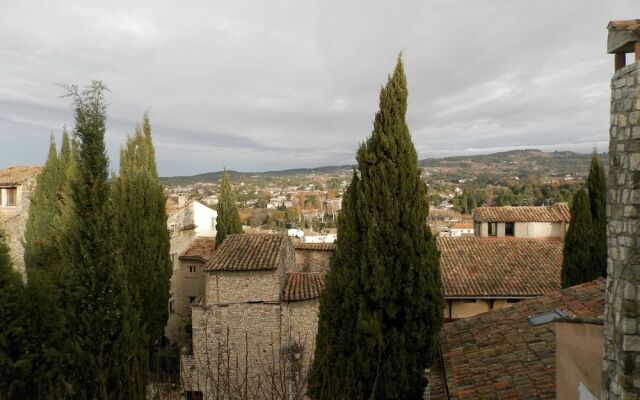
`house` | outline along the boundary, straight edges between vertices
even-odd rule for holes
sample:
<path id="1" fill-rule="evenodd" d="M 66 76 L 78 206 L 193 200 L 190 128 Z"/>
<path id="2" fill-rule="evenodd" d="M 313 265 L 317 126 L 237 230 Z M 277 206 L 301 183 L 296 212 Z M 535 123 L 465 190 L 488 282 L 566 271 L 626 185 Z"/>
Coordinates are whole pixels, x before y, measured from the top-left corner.
<path id="1" fill-rule="evenodd" d="M 570 211 L 567 203 L 559 203 L 549 206 L 487 207 L 479 207 L 473 212 L 474 230 L 475 237 L 510 237 L 543 238 L 555 237 L 563 239 L 570 221 Z"/>
<path id="2" fill-rule="evenodd" d="M 475 315 L 516 303 L 525 299 L 550 293 L 560 289 L 563 243 L 559 240 L 496 238 L 458 237 L 437 237 L 437 246 L 441 253 L 440 263 L 446 308 L 444 313 L 445 321 L 450 321 Z"/>
<path id="3" fill-rule="evenodd" d="M 197 398 L 219 398 L 222 381 L 246 382 L 242 390 L 274 390 L 273 375 L 285 376 L 287 387 L 298 388 L 305 385 L 304 374 L 314 349 L 318 315 L 319 297 L 324 285 L 324 271 L 318 262 L 305 265 L 304 261 L 295 262 L 295 250 L 291 240 L 287 235 L 256 234 L 228 235 L 203 267 L 205 278 L 204 296 L 192 303 L 192 351 L 181 356 L 182 379 L 186 396 Z M 308 249 L 308 251 L 328 251 Z"/>
<path id="4" fill-rule="evenodd" d="M 473 223 L 465 222 L 457 222 L 459 223 L 452 224 L 449 228 L 449 236 L 453 237 L 472 236 L 474 235 L 474 230 Z"/>
<path id="5" fill-rule="evenodd" d="M 191 321 L 191 303 L 204 295 L 204 273 L 203 268 L 205 263 L 211 259 L 215 248 L 215 238 L 204 236 L 194 238 L 191 243 L 178 257 L 178 262 L 172 273 L 169 306 L 169 315 L 167 323 L 166 332 L 167 337 L 176 342 L 182 342 L 185 335 L 185 326 L 189 326 Z"/>
<path id="6" fill-rule="evenodd" d="M 42 171 L 42 167 L 28 166 L 13 166 L 4 169 L 0 169 L 0 227 L 6 236 L 10 254 L 14 268 L 25 278 L 26 276 L 23 241 L 32 196 L 37 183 L 37 177 Z"/>
<path id="7" fill-rule="evenodd" d="M 556 354 L 557 333 L 561 333 L 563 341 L 571 337 L 572 326 L 565 332 L 567 326 L 558 327 L 559 321 L 570 321 L 575 318 L 600 319 L 604 313 L 605 279 L 600 279 L 524 301 L 507 308 L 502 308 L 444 325 L 438 339 L 439 353 L 430 372 L 429 394 L 431 399 L 469 400 L 480 399 L 518 399 L 522 398 L 543 399 L 570 399 L 574 397 L 556 396 L 556 365 L 570 359 L 566 354 Z M 588 362 L 600 372 L 601 360 L 596 349 L 582 347 L 582 359 Z M 594 395 L 600 394 L 600 387 L 592 382 L 583 382 L 584 389 Z M 562 386 L 567 388 L 575 382 L 576 373 L 573 380 L 569 375 L 563 375 Z M 579 385 L 572 388 L 576 396 Z"/>
<path id="8" fill-rule="evenodd" d="M 191 254 L 186 251 L 194 246 L 199 246 L 208 241 L 197 241 L 198 238 L 209 238 L 209 242 L 216 234 L 215 224 L 218 212 L 197 201 L 185 201 L 180 198 L 178 202 L 169 199 L 166 206 L 169 213 L 167 220 L 167 226 L 170 236 L 170 255 L 173 271 L 170 284 L 169 317 L 165 333 L 170 340 L 177 341 L 183 325 L 189 321 L 183 315 L 188 307 L 184 300 L 185 296 L 184 288 L 193 286 L 191 275 L 182 273 L 186 264 L 180 261 L 180 255 Z"/>

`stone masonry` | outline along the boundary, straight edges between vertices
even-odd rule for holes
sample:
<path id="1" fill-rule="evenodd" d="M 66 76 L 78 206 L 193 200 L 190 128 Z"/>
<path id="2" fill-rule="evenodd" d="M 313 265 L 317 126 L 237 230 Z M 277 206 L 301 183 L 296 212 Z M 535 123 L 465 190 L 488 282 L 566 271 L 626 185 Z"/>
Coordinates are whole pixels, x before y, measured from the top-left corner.
<path id="1" fill-rule="evenodd" d="M 605 349 L 603 365 L 603 399 L 638 399 L 640 394 L 640 311 L 640 123 L 640 63 L 634 63 L 616 71 L 611 82 L 611 108 L 608 189 L 607 197 L 608 243 L 609 251 L 605 314 Z"/>

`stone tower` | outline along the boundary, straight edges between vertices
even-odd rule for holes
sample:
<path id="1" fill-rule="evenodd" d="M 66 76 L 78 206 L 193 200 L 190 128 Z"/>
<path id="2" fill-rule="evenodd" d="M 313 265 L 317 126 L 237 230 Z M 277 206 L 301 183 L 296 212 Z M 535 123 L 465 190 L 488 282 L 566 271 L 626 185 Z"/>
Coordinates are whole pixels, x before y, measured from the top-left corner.
<path id="1" fill-rule="evenodd" d="M 608 186 L 607 201 L 608 235 L 608 272 L 605 313 L 605 347 L 603 366 L 603 399 L 640 399 L 640 257 L 640 20 L 610 21 L 608 28 L 608 53 L 615 54 L 615 72 L 611 81 L 611 106 Z M 635 62 L 626 66 L 626 53 L 635 53 Z"/>

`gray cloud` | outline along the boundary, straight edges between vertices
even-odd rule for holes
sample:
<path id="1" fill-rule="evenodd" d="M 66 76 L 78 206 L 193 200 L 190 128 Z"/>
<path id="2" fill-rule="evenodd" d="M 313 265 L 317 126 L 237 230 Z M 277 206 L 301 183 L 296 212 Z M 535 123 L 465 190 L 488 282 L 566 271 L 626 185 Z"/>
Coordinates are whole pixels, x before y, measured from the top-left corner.
<path id="1" fill-rule="evenodd" d="M 7 0 L 0 15 L 0 165 L 42 163 L 49 137 L 74 121 L 58 82 L 83 84 L 100 78 L 111 87 L 107 145 L 113 163 L 117 163 L 117 149 L 147 109 L 151 114 L 161 175 L 190 174 L 214 169 L 263 170 L 354 162 L 355 148 L 369 135 L 380 89 L 392 69 L 398 52 L 403 49 L 410 91 L 408 120 L 420 157 L 486 152 L 527 147 L 589 151 L 594 144 L 605 150 L 608 126 L 609 84 L 613 60 L 605 54 L 606 24 L 611 19 L 636 18 L 637 5 L 631 0 L 611 2 L 577 0 L 522 2 L 504 0 L 443 2 L 439 1 L 279 2 L 240 1 L 234 2 L 109 2 L 104 4 L 76 1 L 31 2 Z"/>

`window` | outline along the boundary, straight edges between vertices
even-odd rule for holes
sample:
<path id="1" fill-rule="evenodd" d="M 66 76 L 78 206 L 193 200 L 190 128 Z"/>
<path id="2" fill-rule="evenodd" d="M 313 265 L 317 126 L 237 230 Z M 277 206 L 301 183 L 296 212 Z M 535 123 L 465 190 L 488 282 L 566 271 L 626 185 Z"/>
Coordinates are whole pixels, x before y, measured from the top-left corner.
<path id="1" fill-rule="evenodd" d="M 197 269 L 196 266 L 189 266 L 189 272 L 192 273 L 196 273 Z"/>
<path id="2" fill-rule="evenodd" d="M 173 267 L 175 268 L 175 263 L 176 253 L 174 253 L 170 254 L 170 256 L 171 262 Z"/>
<path id="3" fill-rule="evenodd" d="M 172 314 L 175 312 L 175 303 L 173 299 L 171 297 L 169 300 L 169 313 Z"/>
<path id="4" fill-rule="evenodd" d="M 214 231 L 215 230 L 216 224 L 216 218 L 214 217 L 212 218 L 211 219 L 211 227 Z"/>
<path id="5" fill-rule="evenodd" d="M 509 222 L 505 223 L 505 236 L 514 236 L 514 223 L 512 222 Z"/>
<path id="6" fill-rule="evenodd" d="M 497 223 L 495 222 L 492 222 L 488 223 L 488 236 L 497 236 Z"/>
<path id="7" fill-rule="evenodd" d="M 196 297 L 194 296 L 189 296 L 189 304 L 193 303 L 194 300 L 195 302 Z"/>
<path id="8" fill-rule="evenodd" d="M 2 190 L 4 193 L 3 200 L 4 200 L 2 204 L 4 206 L 16 206 L 17 198 L 17 188 L 13 187 L 14 188 L 5 188 Z"/>
<path id="9" fill-rule="evenodd" d="M 170 224 L 170 237 L 174 237 L 176 235 L 177 231 L 177 226 L 176 224 L 172 224 L 171 226 Z"/>
<path id="10" fill-rule="evenodd" d="M 188 400 L 203 400 L 204 396 L 203 397 L 203 392 L 199 391 L 185 391 L 185 399 Z"/>

